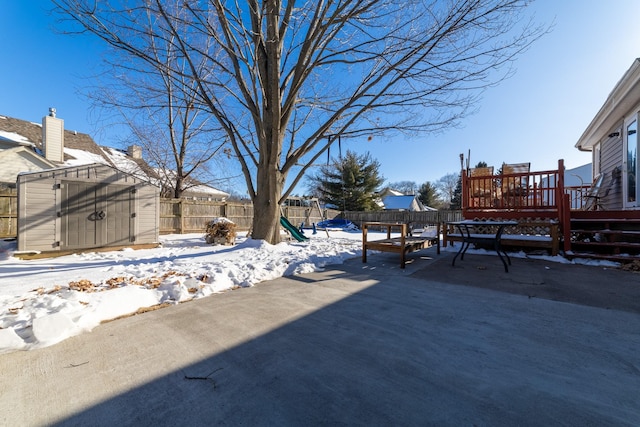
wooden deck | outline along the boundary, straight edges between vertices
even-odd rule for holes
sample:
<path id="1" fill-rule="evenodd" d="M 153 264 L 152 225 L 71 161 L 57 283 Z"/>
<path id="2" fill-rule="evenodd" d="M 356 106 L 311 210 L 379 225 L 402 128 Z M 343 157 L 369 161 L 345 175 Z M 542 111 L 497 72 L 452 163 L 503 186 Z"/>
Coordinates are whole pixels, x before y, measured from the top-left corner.
<path id="1" fill-rule="evenodd" d="M 490 176 L 474 176 L 466 171 L 462 172 L 462 210 L 464 219 L 505 220 L 517 220 L 522 224 L 539 221 L 551 221 L 558 224 L 557 229 L 536 235 L 551 239 L 553 247 L 562 249 L 567 257 L 583 257 L 611 259 L 617 261 L 629 261 L 640 260 L 640 211 L 634 210 L 615 211 L 593 210 L 583 210 L 589 200 L 585 197 L 589 186 L 571 187 L 564 187 L 564 162 L 559 160 L 557 170 L 511 174 L 498 174 Z M 520 233 L 516 231 L 509 234 L 519 234 L 524 238 L 508 237 L 524 247 L 540 246 L 541 239 L 533 239 L 535 244 L 527 244 L 526 236 L 531 234 L 523 229 Z M 505 191 L 506 188 L 514 188 L 513 184 L 505 186 L 505 182 L 522 184 L 518 191 Z M 447 238 L 452 240 L 448 236 L 442 240 L 445 246 Z"/>

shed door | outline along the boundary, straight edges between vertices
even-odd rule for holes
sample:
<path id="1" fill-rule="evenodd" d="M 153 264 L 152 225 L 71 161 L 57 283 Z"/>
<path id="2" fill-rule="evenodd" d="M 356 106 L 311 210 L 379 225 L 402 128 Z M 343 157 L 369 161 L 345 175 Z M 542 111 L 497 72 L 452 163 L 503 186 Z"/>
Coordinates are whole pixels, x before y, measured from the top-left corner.
<path id="1" fill-rule="evenodd" d="M 63 217 L 61 222 L 62 248 L 71 249 L 86 248 L 126 244 L 131 241 L 132 232 L 131 203 L 131 193 L 128 187 L 123 186 L 78 182 L 65 182 L 62 187 L 64 188 L 62 206 Z"/>
<path id="2" fill-rule="evenodd" d="M 109 185 L 106 189 L 106 207 L 107 211 L 106 220 L 107 245 L 111 246 L 118 245 L 126 245 L 133 241 L 134 232 L 133 215 L 132 216 L 133 208 L 132 206 L 133 202 L 132 190 L 130 187 L 117 185 Z"/>

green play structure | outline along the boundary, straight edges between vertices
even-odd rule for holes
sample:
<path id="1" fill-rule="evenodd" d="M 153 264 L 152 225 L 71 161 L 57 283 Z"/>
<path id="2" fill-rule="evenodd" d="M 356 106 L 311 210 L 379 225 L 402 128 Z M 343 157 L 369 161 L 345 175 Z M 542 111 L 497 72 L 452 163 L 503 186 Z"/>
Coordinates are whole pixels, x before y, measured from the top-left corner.
<path id="1" fill-rule="evenodd" d="M 280 220 L 280 224 L 290 233 L 293 238 L 301 242 L 309 240 L 309 238 L 305 236 L 304 235 L 300 230 L 290 223 L 288 219 L 281 215 Z"/>

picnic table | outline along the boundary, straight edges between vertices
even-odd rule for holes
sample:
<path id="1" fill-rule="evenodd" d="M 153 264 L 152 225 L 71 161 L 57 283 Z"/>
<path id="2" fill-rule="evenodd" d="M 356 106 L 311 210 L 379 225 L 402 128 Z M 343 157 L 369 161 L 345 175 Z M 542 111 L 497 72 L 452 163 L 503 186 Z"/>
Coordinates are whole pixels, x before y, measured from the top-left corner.
<path id="1" fill-rule="evenodd" d="M 439 237 L 424 237 L 422 236 L 416 237 L 409 235 L 409 225 L 405 223 L 366 222 L 362 224 L 363 241 L 362 262 L 367 263 L 367 250 L 376 250 L 384 252 L 400 253 L 400 267 L 404 269 L 406 261 L 406 254 L 418 250 L 429 247 L 438 242 Z M 368 229 L 371 227 L 386 229 L 387 234 L 385 239 L 368 241 Z M 400 237 L 391 238 L 391 233 L 392 229 L 400 229 Z"/>

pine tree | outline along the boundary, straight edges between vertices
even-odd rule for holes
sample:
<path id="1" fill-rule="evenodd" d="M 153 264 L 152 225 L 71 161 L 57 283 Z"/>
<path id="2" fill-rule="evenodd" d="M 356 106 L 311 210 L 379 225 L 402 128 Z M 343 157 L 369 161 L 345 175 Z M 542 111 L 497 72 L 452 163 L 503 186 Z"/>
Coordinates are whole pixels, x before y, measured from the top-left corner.
<path id="1" fill-rule="evenodd" d="M 453 210 L 458 210 L 462 209 L 462 205 L 461 201 L 462 197 L 462 181 L 461 176 L 459 176 L 453 193 L 453 197 L 451 199 L 450 209 Z"/>
<path id="2" fill-rule="evenodd" d="M 380 165 L 378 161 L 372 159 L 369 153 L 359 155 L 348 150 L 346 154 L 342 159 L 334 159 L 332 163 L 322 167 L 318 175 L 310 178 L 313 193 L 318 194 L 320 200 L 326 204 L 345 211 L 367 211 L 381 209 L 375 202 L 375 194 L 384 181 L 379 171 Z"/>
<path id="3" fill-rule="evenodd" d="M 436 187 L 432 183 L 427 181 L 420 186 L 418 192 L 418 196 L 423 205 L 431 207 L 438 207 L 442 203 L 438 196 Z"/>

